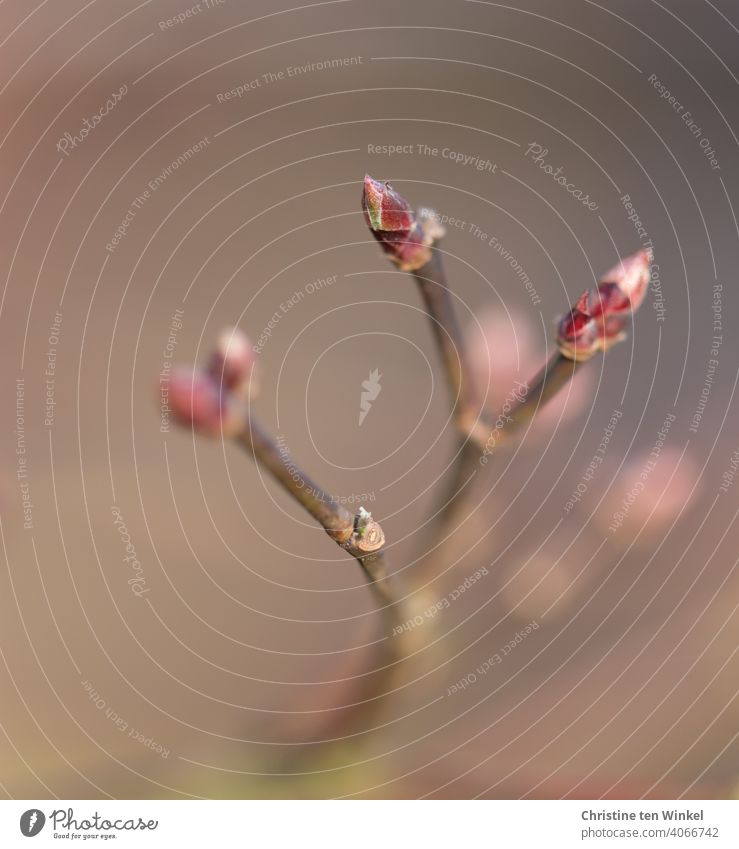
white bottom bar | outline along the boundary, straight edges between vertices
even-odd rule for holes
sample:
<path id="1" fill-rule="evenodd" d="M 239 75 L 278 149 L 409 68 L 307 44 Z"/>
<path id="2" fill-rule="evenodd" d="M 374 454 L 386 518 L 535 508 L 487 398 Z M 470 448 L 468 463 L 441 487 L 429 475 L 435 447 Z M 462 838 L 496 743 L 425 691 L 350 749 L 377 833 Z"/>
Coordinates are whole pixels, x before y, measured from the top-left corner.
<path id="1" fill-rule="evenodd" d="M 353 849 L 377 849 L 381 847 L 433 847 L 468 846 L 543 849 L 582 847 L 705 847 L 709 849 L 739 846 L 739 801 L 674 802 L 650 801 L 420 801 L 74 801 L 0 801 L 0 846 L 93 845 L 168 847 L 290 846 Z"/>

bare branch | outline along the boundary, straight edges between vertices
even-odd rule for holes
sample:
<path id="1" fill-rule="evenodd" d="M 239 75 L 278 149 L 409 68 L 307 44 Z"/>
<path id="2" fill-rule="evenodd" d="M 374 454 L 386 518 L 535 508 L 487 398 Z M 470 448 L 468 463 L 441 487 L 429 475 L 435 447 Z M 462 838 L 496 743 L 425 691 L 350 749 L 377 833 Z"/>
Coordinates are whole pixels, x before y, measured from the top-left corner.
<path id="1" fill-rule="evenodd" d="M 387 578 L 382 549 L 385 543 L 385 537 L 381 527 L 363 507 L 355 516 L 343 506 L 338 499 L 328 494 L 297 466 L 295 462 L 277 444 L 250 411 L 246 409 L 243 419 L 243 428 L 236 436 L 236 440 L 258 461 L 287 492 L 305 508 L 339 546 L 357 559 L 371 582 L 381 581 Z"/>

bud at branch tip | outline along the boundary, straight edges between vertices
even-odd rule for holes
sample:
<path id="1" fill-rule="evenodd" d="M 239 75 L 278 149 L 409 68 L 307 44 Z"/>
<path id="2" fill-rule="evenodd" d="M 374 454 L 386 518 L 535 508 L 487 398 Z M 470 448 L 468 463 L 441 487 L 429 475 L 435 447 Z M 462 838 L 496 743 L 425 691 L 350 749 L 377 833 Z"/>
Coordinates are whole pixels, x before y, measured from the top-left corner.
<path id="1" fill-rule="evenodd" d="M 375 237 L 391 260 L 403 271 L 415 271 L 430 261 L 432 245 L 445 234 L 433 215 L 427 212 L 423 217 L 417 216 L 407 201 L 386 182 L 378 181 L 367 175 L 364 180 L 362 206 L 368 226 Z"/>
<path id="2" fill-rule="evenodd" d="M 643 249 L 619 262 L 614 268 L 601 277 L 596 289 L 584 293 L 559 323 L 557 340 L 560 352 L 563 356 L 576 361 L 586 360 L 600 350 L 604 351 L 625 338 L 626 325 L 633 312 L 642 304 L 648 291 L 651 271 L 652 254 L 650 250 Z"/>

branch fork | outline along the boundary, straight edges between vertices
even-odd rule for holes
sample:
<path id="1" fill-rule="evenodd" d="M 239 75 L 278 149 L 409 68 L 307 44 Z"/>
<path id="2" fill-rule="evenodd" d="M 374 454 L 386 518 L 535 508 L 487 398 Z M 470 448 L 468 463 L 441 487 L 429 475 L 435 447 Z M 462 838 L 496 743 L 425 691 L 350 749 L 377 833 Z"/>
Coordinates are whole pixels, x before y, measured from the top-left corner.
<path id="1" fill-rule="evenodd" d="M 642 250 L 623 260 L 601 278 L 596 288 L 585 292 L 559 321 L 557 333 L 557 352 L 522 392 L 507 400 L 497 416 L 486 411 L 473 383 L 464 339 L 457 320 L 438 244 L 444 233 L 443 227 L 433 226 L 435 215 L 428 210 L 417 216 L 407 201 L 387 183 L 365 176 L 362 207 L 370 230 L 392 262 L 414 278 L 430 319 L 449 387 L 454 419 L 461 443 L 457 453 L 449 486 L 436 513 L 435 549 L 450 531 L 469 483 L 474 477 L 481 454 L 484 466 L 498 442 L 509 437 L 566 385 L 580 367 L 600 351 L 605 352 L 626 337 L 626 328 L 633 313 L 645 299 L 649 286 L 652 257 L 650 250 Z"/>
<path id="2" fill-rule="evenodd" d="M 224 330 L 205 370 L 174 368 L 170 384 L 170 403 L 174 415 L 180 423 L 206 436 L 230 438 L 239 443 L 254 459 L 268 470 L 276 481 L 311 514 L 337 544 L 358 561 L 371 581 L 386 577 L 381 554 L 386 540 L 381 527 L 363 507 L 353 514 L 302 471 L 284 448 L 267 431 L 252 412 L 251 402 L 256 394 L 255 360 L 248 337 L 240 329 Z"/>
<path id="3" fill-rule="evenodd" d="M 651 253 L 643 250 L 624 260 L 600 279 L 595 289 L 586 291 L 559 321 L 557 332 L 557 352 L 526 387 L 507 401 L 499 417 L 489 415 L 472 379 L 465 342 L 457 317 L 438 245 L 446 232 L 430 209 L 416 215 L 408 202 L 387 183 L 365 176 L 362 207 L 369 229 L 393 264 L 413 277 L 427 311 L 448 384 L 459 443 L 449 487 L 432 524 L 430 550 L 439 552 L 439 544 L 452 530 L 468 485 L 479 468 L 481 454 L 487 461 L 490 439 L 510 435 L 568 383 L 578 368 L 600 351 L 604 352 L 623 339 L 630 316 L 642 303 L 649 288 Z M 331 539 L 359 563 L 390 626 L 409 620 L 406 599 L 395 598 L 384 558 L 386 539 L 381 526 L 363 506 L 353 514 L 304 474 L 285 450 L 261 424 L 251 409 L 258 390 L 254 350 L 247 336 L 237 327 L 221 332 L 205 369 L 174 369 L 170 380 L 169 402 L 174 418 L 201 435 L 233 439 L 321 525 Z M 405 658 L 398 640 L 379 641 L 378 669 L 391 671 Z M 359 708 L 366 702 L 378 705 L 384 693 L 360 698 L 352 720 L 367 729 L 370 717 Z M 417 574 L 432 573 L 436 560 L 428 555 Z"/>

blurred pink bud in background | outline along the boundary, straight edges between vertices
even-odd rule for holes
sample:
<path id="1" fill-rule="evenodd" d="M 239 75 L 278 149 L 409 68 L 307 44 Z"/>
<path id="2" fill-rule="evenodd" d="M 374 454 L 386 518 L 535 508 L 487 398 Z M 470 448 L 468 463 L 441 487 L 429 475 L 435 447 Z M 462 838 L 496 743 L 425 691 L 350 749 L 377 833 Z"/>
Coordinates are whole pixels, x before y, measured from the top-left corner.
<path id="1" fill-rule="evenodd" d="M 652 541 L 653 534 L 661 535 L 700 492 L 699 477 L 701 468 L 687 451 L 683 456 L 681 448 L 666 446 L 655 456 L 652 449 L 639 449 L 629 458 L 611 485 L 597 514 L 597 520 L 604 530 L 608 529 L 614 537 L 619 537 L 631 544 L 638 535 L 640 541 Z"/>
<path id="2" fill-rule="evenodd" d="M 503 606 L 518 623 L 540 622 L 545 614 L 548 622 L 566 613 L 581 593 L 582 582 L 578 583 L 575 579 L 577 572 L 570 568 L 569 564 L 577 562 L 577 553 L 558 559 L 542 550 L 523 561 L 514 562 L 505 566 L 500 572 L 500 599 Z"/>
<path id="3" fill-rule="evenodd" d="M 491 413 L 497 414 L 510 390 L 518 382 L 530 381 L 541 367 L 546 352 L 537 345 L 533 323 L 524 313 L 512 311 L 508 314 L 489 308 L 478 316 L 479 325 L 474 319 L 467 327 L 470 366 L 475 384 L 481 397 L 487 395 L 485 406 Z M 532 432 L 555 426 L 560 418 L 567 421 L 582 413 L 590 399 L 593 376 L 586 370 L 580 370 L 566 387 L 538 411 L 532 425 Z"/>

